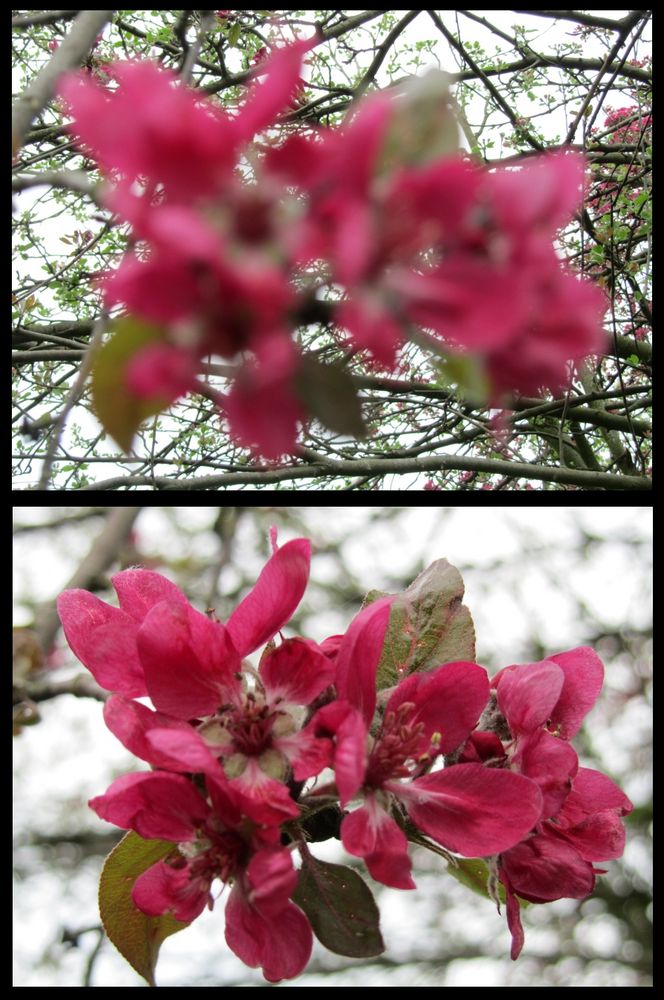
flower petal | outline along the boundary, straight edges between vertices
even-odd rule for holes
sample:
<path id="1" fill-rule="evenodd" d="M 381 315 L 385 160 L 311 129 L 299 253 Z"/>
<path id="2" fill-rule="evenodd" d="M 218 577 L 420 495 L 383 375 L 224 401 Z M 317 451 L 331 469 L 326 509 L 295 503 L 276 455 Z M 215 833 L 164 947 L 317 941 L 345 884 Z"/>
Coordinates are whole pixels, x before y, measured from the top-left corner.
<path id="1" fill-rule="evenodd" d="M 137 642 L 150 696 L 157 709 L 180 719 L 188 719 L 211 714 L 238 685 L 234 675 L 240 664 L 240 659 L 226 630 L 222 624 L 210 620 L 188 605 L 163 602 L 150 611 L 138 632 Z"/>
<path id="2" fill-rule="evenodd" d="M 196 828 L 208 815 L 210 808 L 188 779 L 179 775 L 162 772 L 148 772 L 124 775 L 113 782 L 105 794 L 90 800 L 89 805 L 103 819 L 125 829 L 132 829 L 145 839 L 163 839 L 177 843 L 192 840 L 196 837 Z"/>
<path id="3" fill-rule="evenodd" d="M 237 881 L 226 904 L 226 942 L 235 954 L 250 967 L 262 966 L 265 978 L 270 982 L 275 982 L 298 975 L 306 965 L 310 957 L 313 939 L 310 925 L 305 915 L 293 904 L 288 902 L 275 918 L 265 919 L 257 909 L 250 905 L 242 881 Z"/>
<path id="4" fill-rule="evenodd" d="M 569 740 L 576 735 L 585 717 L 595 703 L 602 687 L 604 672 L 602 661 L 591 647 L 580 647 L 548 658 L 563 670 L 564 681 L 560 696 L 552 712 L 551 720 L 562 738 Z"/>
<path id="5" fill-rule="evenodd" d="M 394 793 L 403 801 L 413 822 L 425 833 L 450 850 L 470 857 L 491 855 L 503 851 L 516 844 L 531 831 L 540 817 L 542 804 L 541 794 L 536 784 L 519 774 L 486 768 L 480 764 L 458 764 L 424 776 L 407 785 L 393 781 L 385 782 L 385 789 Z"/>
<path id="6" fill-rule="evenodd" d="M 531 732 L 547 723 L 560 696 L 564 681 L 564 673 L 560 667 L 547 659 L 537 663 L 517 665 L 505 668 L 498 676 L 497 685 L 497 694 L 498 704 L 514 735 Z M 495 676 L 491 685 L 497 684 Z"/>
<path id="7" fill-rule="evenodd" d="M 184 594 L 177 585 L 161 574 L 149 570 L 139 569 L 128 569 L 116 574 L 110 578 L 118 596 L 120 607 L 138 622 L 142 622 L 151 609 L 156 605 L 164 601 L 169 601 L 188 606 L 188 601 Z"/>
<path id="8" fill-rule="evenodd" d="M 130 697 L 139 697 L 148 694 L 144 673 L 136 648 L 137 623 L 125 610 L 113 608 L 85 590 L 67 590 L 57 598 L 57 608 L 67 641 L 77 658 L 87 667 L 101 686 L 107 690 L 120 692 Z"/>
<path id="9" fill-rule="evenodd" d="M 554 736 L 545 730 L 539 730 L 524 738 L 519 743 L 517 751 L 511 758 L 511 766 L 538 784 L 543 797 L 542 820 L 556 815 L 570 793 L 572 786 L 572 780 L 578 769 L 578 757 L 572 746 L 567 742 Z"/>
<path id="10" fill-rule="evenodd" d="M 360 712 L 368 726 L 372 723 L 376 700 L 376 673 L 383 649 L 393 596 L 387 596 L 367 606 L 353 620 L 338 649 L 336 661 L 337 668 L 336 685 L 339 698 L 348 702 Z"/>
<path id="11" fill-rule="evenodd" d="M 296 539 L 283 546 L 272 556 L 263 569 L 255 585 L 230 616 L 226 627 L 235 646 L 241 656 L 245 656 L 273 637 L 280 628 L 288 622 L 303 596 L 308 580 L 311 551 L 311 545 L 308 539 Z"/>
<path id="12" fill-rule="evenodd" d="M 374 879 L 394 888 L 406 889 L 417 888 L 411 876 L 411 866 L 408 854 L 408 841 L 406 836 L 397 824 L 379 804 L 374 796 L 368 795 L 362 807 L 346 815 L 341 825 L 341 836 L 342 842 L 347 851 L 356 856 L 363 857 L 370 873 Z"/>
<path id="13" fill-rule="evenodd" d="M 333 681 L 335 672 L 334 665 L 323 653 L 315 642 L 300 638 L 285 639 L 276 649 L 267 652 L 261 660 L 259 671 L 269 701 L 273 706 L 277 700 L 297 705 L 308 705 Z"/>
<path id="14" fill-rule="evenodd" d="M 290 795 L 287 786 L 282 782 L 271 778 L 263 772 L 255 758 L 248 758 L 245 769 L 240 776 L 229 781 L 230 788 L 238 795 L 243 812 L 256 823 L 271 825 L 280 823 L 299 816 L 299 808 Z"/>
<path id="15" fill-rule="evenodd" d="M 156 766 L 177 771 L 205 771 L 212 767 L 218 770 L 219 765 L 195 730 L 185 722 L 160 712 L 155 712 L 135 701 L 116 695 L 109 699 L 104 706 L 104 719 L 109 730 L 136 756 Z M 152 739 L 156 731 L 162 734 L 162 745 Z"/>
<path id="16" fill-rule="evenodd" d="M 408 724 L 424 723 L 423 749 L 426 750 L 434 733 L 441 733 L 440 749 L 448 754 L 465 742 L 478 720 L 487 703 L 490 692 L 489 681 L 485 669 L 475 663 L 459 661 L 442 665 L 431 672 L 414 674 L 404 679 L 397 687 L 390 698 L 385 710 L 385 714 L 396 710 L 403 702 L 414 702 L 414 708 Z"/>
<path id="17" fill-rule="evenodd" d="M 365 776 L 367 764 L 367 727 L 359 711 L 344 701 L 335 701 L 319 710 L 312 720 L 317 736 L 333 736 L 335 740 L 334 763 L 336 782 L 342 808 L 352 799 L 360 787 Z"/>
<path id="18" fill-rule="evenodd" d="M 595 881 L 592 865 L 582 859 L 574 847 L 560 838 L 543 833 L 527 839 L 502 855 L 502 865 L 516 893 L 525 899 L 535 902 L 542 902 L 562 898 L 583 898 L 592 892 Z"/>
<path id="19" fill-rule="evenodd" d="M 250 860 L 247 870 L 247 880 L 251 888 L 248 901 L 265 917 L 277 916 L 287 905 L 298 881 L 298 875 L 293 866 L 292 854 L 286 847 L 282 848 L 259 850 Z"/>
<path id="20" fill-rule="evenodd" d="M 208 883 L 201 879 L 191 880 L 189 866 L 175 867 L 161 860 L 137 877 L 132 890 L 132 898 L 136 906 L 144 913 L 154 916 L 170 913 L 178 920 L 191 923 L 200 914 L 211 899 Z"/>

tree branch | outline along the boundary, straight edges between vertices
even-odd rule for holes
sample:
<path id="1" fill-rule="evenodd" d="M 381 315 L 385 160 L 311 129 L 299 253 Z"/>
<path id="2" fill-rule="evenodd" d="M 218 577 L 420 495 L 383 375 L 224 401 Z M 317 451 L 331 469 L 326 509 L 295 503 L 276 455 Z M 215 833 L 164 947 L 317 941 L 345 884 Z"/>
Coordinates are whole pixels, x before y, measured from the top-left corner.
<path id="1" fill-rule="evenodd" d="M 67 35 L 48 61 L 14 104 L 12 116 L 13 150 L 16 154 L 21 147 L 31 124 L 53 96 L 58 79 L 65 71 L 80 65 L 92 47 L 98 34 L 115 12 L 109 10 L 80 11 Z"/>

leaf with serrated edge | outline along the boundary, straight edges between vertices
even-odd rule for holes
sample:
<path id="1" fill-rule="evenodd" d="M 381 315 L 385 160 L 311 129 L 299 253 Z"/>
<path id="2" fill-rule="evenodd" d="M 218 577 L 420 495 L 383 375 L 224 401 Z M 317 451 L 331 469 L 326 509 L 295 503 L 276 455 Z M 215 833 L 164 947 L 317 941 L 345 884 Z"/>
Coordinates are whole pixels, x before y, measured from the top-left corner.
<path id="1" fill-rule="evenodd" d="M 370 889 L 359 875 L 350 868 L 321 861 L 309 855 L 304 858 L 293 900 L 306 914 L 317 938 L 332 952 L 351 957 L 375 957 L 383 952 L 384 946 L 379 927 L 379 912 Z"/>
<path id="2" fill-rule="evenodd" d="M 133 902 L 131 893 L 137 877 L 174 850 L 174 844 L 159 840 L 146 841 L 132 831 L 127 833 L 107 858 L 102 871 L 99 888 L 99 905 L 102 924 L 109 939 L 128 962 L 151 986 L 155 986 L 154 975 L 158 953 L 162 942 L 169 936 L 190 925 L 167 915 L 151 917 L 141 912 Z"/>

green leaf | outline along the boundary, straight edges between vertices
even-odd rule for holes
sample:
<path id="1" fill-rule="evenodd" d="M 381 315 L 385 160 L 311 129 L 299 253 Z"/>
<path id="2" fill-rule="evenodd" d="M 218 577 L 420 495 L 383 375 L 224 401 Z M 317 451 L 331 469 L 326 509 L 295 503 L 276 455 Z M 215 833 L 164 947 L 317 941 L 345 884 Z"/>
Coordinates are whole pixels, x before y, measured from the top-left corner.
<path id="1" fill-rule="evenodd" d="M 444 387 L 453 386 L 459 395 L 471 402 L 479 405 L 485 403 L 489 395 L 489 381 L 482 360 L 472 355 L 450 353 L 438 363 L 438 370 L 440 377 L 440 384 Z"/>
<path id="2" fill-rule="evenodd" d="M 475 633 L 471 614 L 462 602 L 464 587 L 461 575 L 446 559 L 434 561 L 404 592 L 396 596 L 392 606 L 382 654 L 377 669 L 377 689 L 381 690 L 392 686 L 411 673 L 427 671 L 445 663 L 457 661 L 475 661 Z"/>
<path id="3" fill-rule="evenodd" d="M 133 832 L 128 832 L 107 858 L 102 871 L 99 888 L 99 904 L 102 923 L 109 939 L 138 973 L 146 979 L 150 986 L 155 986 L 154 974 L 159 949 L 165 938 L 189 926 L 167 915 L 152 918 L 141 912 L 133 902 L 131 894 L 133 886 L 138 876 L 175 849 L 172 843 L 159 840 L 146 841 Z"/>
<path id="4" fill-rule="evenodd" d="M 448 863 L 448 872 L 458 881 L 479 895 L 494 901 L 489 890 L 490 872 L 486 862 L 480 858 L 455 858 L 455 863 Z M 495 888 L 501 904 L 506 904 L 506 895 L 503 883 L 498 881 Z M 526 908 L 530 905 L 529 901 L 518 898 L 522 908 Z"/>
<path id="5" fill-rule="evenodd" d="M 147 417 L 160 413 L 169 403 L 161 396 L 144 399 L 138 399 L 129 393 L 125 383 L 125 374 L 128 363 L 143 348 L 150 344 L 165 341 L 165 334 L 162 329 L 145 324 L 133 317 L 123 317 L 113 322 L 114 333 L 110 340 L 101 348 L 94 361 L 92 372 L 92 398 L 95 411 L 105 431 L 110 434 L 125 452 L 129 451 L 136 430 Z"/>
<path id="6" fill-rule="evenodd" d="M 489 882 L 490 874 L 487 864 L 480 858 L 467 859 L 459 858 L 448 864 L 448 872 L 458 881 L 476 893 L 487 898 L 491 898 L 487 887 Z M 504 889 L 501 883 L 499 891 L 501 895 L 501 901 L 505 902 Z"/>
<path id="7" fill-rule="evenodd" d="M 293 900 L 306 914 L 317 938 L 332 952 L 351 957 L 373 957 L 383 953 L 384 945 L 379 927 L 379 912 L 370 889 L 359 875 L 348 867 L 324 862 L 307 855 L 303 859 L 303 863 Z"/>
<path id="8" fill-rule="evenodd" d="M 310 413 L 326 427 L 335 432 L 361 438 L 366 437 L 366 429 L 362 415 L 361 404 L 351 377 L 337 366 L 323 364 L 310 357 L 304 357 L 301 362 L 297 382 L 297 392 Z"/>
<path id="9" fill-rule="evenodd" d="M 230 27 L 228 31 L 228 42 L 231 47 L 235 47 L 242 33 L 242 23 L 235 21 Z"/>

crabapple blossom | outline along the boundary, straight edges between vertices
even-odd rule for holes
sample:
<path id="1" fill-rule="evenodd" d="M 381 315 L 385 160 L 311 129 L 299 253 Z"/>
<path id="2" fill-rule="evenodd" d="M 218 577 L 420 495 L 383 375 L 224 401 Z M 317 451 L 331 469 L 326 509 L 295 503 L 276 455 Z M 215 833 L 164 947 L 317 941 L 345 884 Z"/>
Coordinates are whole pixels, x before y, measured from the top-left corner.
<path id="1" fill-rule="evenodd" d="M 591 862 L 611 860 L 622 855 L 626 836 L 620 818 L 632 811 L 632 803 L 608 776 L 579 766 L 577 754 L 568 741 L 574 737 L 598 697 L 603 681 L 604 667 L 596 653 L 590 647 L 580 647 L 538 662 L 505 667 L 491 680 L 495 695 L 485 712 L 478 731 L 472 735 L 461 756 L 461 760 L 482 760 L 487 766 L 504 768 L 526 775 L 539 786 L 542 796 L 542 811 L 529 836 L 500 855 L 499 873 L 508 895 L 507 919 L 512 933 L 512 958 L 516 958 L 524 944 L 517 895 L 534 903 L 566 897 L 583 898 L 592 892 L 597 872 Z"/>
<path id="2" fill-rule="evenodd" d="M 229 786 L 220 778 L 206 777 L 206 789 L 210 802 L 183 776 L 159 771 L 129 775 L 116 779 L 105 795 L 91 799 L 90 806 L 104 819 L 126 829 L 133 829 L 143 837 L 171 840 L 177 848 L 164 860 L 159 861 L 138 877 L 131 893 L 138 909 L 153 917 L 169 912 L 178 920 L 190 922 L 215 903 L 210 889 L 215 879 L 233 886 L 226 904 L 226 940 L 230 948 L 249 966 L 261 966 L 266 980 L 273 982 L 298 975 L 308 961 L 312 945 L 312 932 L 306 916 L 290 901 L 297 879 L 290 851 L 280 845 L 278 827 L 259 827 L 245 821 Z"/>
<path id="3" fill-rule="evenodd" d="M 347 853 L 361 858 L 374 880 L 397 889 L 415 889 L 407 846 L 411 841 L 451 856 L 486 858 L 487 892 L 494 900 L 499 879 L 505 889 L 513 959 L 523 947 L 519 898 L 539 903 L 564 897 L 583 898 L 593 890 L 600 862 L 620 857 L 625 841 L 622 819 L 633 806 L 609 777 L 580 765 L 571 742 L 602 689 L 603 664 L 588 646 L 554 655 L 538 663 L 507 666 L 490 681 L 484 668 L 469 659 L 438 662 L 439 642 L 447 633 L 460 597 L 456 581 L 450 593 L 450 567 L 423 575 L 401 595 L 381 595 L 357 614 L 345 632 L 318 642 L 300 636 L 284 637 L 282 631 L 300 603 L 309 577 L 310 541 L 297 538 L 278 548 L 272 529 L 273 552 L 254 585 L 224 623 L 193 608 L 178 586 L 156 572 L 131 568 L 111 578 L 121 606 L 115 608 L 84 590 L 65 591 L 58 600 L 58 611 L 71 648 L 111 696 L 104 705 L 105 724 L 123 745 L 153 770 L 123 775 L 89 803 L 99 817 L 157 846 L 130 877 L 114 870 L 115 882 L 130 881 L 122 905 L 155 920 L 167 914 L 186 924 L 213 906 L 217 882 L 230 889 L 226 902 L 226 942 L 235 953 L 272 983 L 298 975 L 309 961 L 313 931 L 332 949 L 351 956 L 378 954 L 383 947 L 371 891 L 353 871 L 312 858 L 306 841 L 338 836 Z M 426 645 L 436 653 L 384 672 L 404 638 L 410 650 Z M 464 607 L 455 627 L 470 630 L 469 656 L 474 647 L 470 617 Z M 263 646 L 257 667 L 246 658 Z M 303 870 L 299 875 L 292 858 L 299 851 Z M 371 926 L 368 945 L 357 943 Z"/>
<path id="4" fill-rule="evenodd" d="M 418 327 L 434 353 L 469 355 L 480 372 L 488 402 L 500 405 L 510 392 L 559 391 L 569 383 L 569 364 L 601 350 L 604 295 L 561 264 L 552 246 L 556 231 L 570 221 L 582 198 L 583 158 L 571 152 L 542 155 L 517 170 L 484 170 L 451 150 L 394 162 L 394 132 L 404 124 L 404 100 L 382 92 L 366 98 L 340 127 L 291 134 L 280 144 L 271 136 L 263 156 L 254 140 L 303 99 L 302 60 L 317 42 L 316 37 L 255 54 L 252 82 L 240 107 L 228 112 L 179 83 L 175 74 L 150 62 L 133 61 L 111 65 L 112 90 L 81 74 L 67 74 L 59 90 L 74 117 L 70 130 L 113 183 L 104 196 L 109 207 L 131 225 L 135 246 L 101 283 L 108 307 L 120 305 L 140 319 L 163 327 L 165 343 L 138 347 L 124 370 L 122 383 L 130 397 L 168 405 L 195 388 L 202 359 L 211 354 L 239 360 L 237 378 L 227 395 L 215 394 L 236 441 L 271 459 L 292 452 L 312 404 L 300 382 L 307 376 L 293 332 L 310 321 L 311 302 L 322 302 L 345 343 L 391 371 L 397 368 L 399 351 Z M 450 129 L 450 114 L 439 127 Z"/>

